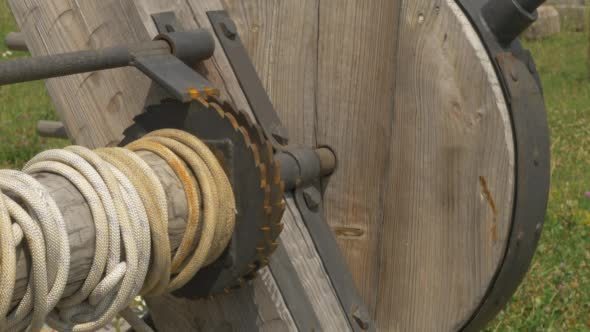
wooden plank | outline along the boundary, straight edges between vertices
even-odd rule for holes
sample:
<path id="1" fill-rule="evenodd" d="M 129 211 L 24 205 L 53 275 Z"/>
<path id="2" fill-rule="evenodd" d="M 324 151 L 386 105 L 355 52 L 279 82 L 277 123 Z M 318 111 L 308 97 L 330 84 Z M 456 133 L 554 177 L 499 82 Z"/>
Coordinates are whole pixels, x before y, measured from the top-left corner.
<path id="1" fill-rule="evenodd" d="M 163 332 L 174 331 L 297 331 L 296 327 L 288 310 L 277 310 L 277 308 L 286 308 L 271 275 L 267 268 L 259 272 L 260 276 L 250 285 L 233 293 L 217 297 L 213 300 L 190 300 L 177 298 L 170 295 L 148 299 L 147 301 L 158 330 Z"/>
<path id="2" fill-rule="evenodd" d="M 226 8 L 238 27 L 239 34 L 278 113 L 289 132 L 291 144 L 298 144 L 310 146 L 317 144 L 315 135 L 318 31 L 319 0 L 284 1 L 276 0 L 254 1 L 226 0 Z"/>
<path id="3" fill-rule="evenodd" d="M 326 211 L 330 224 L 334 229 L 360 291 L 371 311 L 375 311 L 375 305 L 379 292 L 378 286 L 381 241 L 390 241 L 389 234 L 381 234 L 383 222 L 382 208 L 385 203 L 383 193 L 386 187 L 384 180 L 388 168 L 389 152 L 394 107 L 392 94 L 395 84 L 395 71 L 397 27 L 400 1 L 387 0 L 361 1 L 347 0 L 322 0 L 320 4 L 317 103 L 318 114 L 316 128 L 318 144 L 327 145 L 334 149 L 339 159 L 339 169 L 331 179 L 326 194 Z"/>
<path id="4" fill-rule="evenodd" d="M 486 291 L 504 253 L 512 215 L 514 191 L 514 144 L 508 110 L 489 58 L 478 36 L 454 1 L 405 0 L 402 5 L 395 97 L 395 117 L 391 142 L 390 171 L 385 179 L 386 187 L 380 259 L 381 273 L 378 289 L 383 295 L 378 298 L 376 316 L 381 330 L 449 331 L 458 329 L 473 312 Z"/>

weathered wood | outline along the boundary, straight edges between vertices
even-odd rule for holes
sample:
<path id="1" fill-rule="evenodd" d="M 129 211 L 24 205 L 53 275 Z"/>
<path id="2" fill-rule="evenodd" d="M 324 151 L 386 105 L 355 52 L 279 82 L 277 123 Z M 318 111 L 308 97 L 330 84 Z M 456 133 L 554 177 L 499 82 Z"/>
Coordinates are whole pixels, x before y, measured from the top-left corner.
<path id="1" fill-rule="evenodd" d="M 390 170 L 385 179 L 383 238 L 381 246 L 379 293 L 376 316 L 381 330 L 449 331 L 458 329 L 472 314 L 486 292 L 504 254 L 513 211 L 515 164 L 513 135 L 508 110 L 496 76 L 484 47 L 467 19 L 454 1 L 407 0 L 402 7 L 395 98 L 395 117 L 391 142 Z"/>
<path id="2" fill-rule="evenodd" d="M 93 221 L 89 206 L 80 192 L 72 183 L 63 177 L 52 173 L 41 173 L 34 176 L 42 185 L 46 187 L 58 205 L 65 219 L 70 246 L 71 256 L 71 262 L 68 283 L 64 293 L 64 297 L 71 295 L 81 286 L 89 272 L 94 256 L 95 233 Z M 164 187 L 168 200 L 168 211 L 169 217 L 168 226 L 171 245 L 174 252 L 180 244 L 186 226 L 187 210 L 187 203 L 182 184 L 173 171 L 164 160 L 154 154 L 142 151 L 138 154 L 153 168 Z M 28 255 L 24 255 L 24 249 L 22 245 L 18 249 L 17 280 L 12 303 L 18 303 L 24 294 L 29 277 L 28 273 L 30 261 Z"/>
<path id="3" fill-rule="evenodd" d="M 286 1 L 274 0 L 256 1 L 226 0 L 226 8 L 238 27 L 239 34 L 276 109 L 289 132 L 291 144 L 316 145 L 317 141 L 315 136 L 316 108 L 317 59 L 318 45 L 319 0 Z"/>
<path id="4" fill-rule="evenodd" d="M 298 24 L 289 25 L 315 16 L 302 10 L 315 4 L 297 2 L 301 8 L 289 8 L 292 17 L 277 17 L 290 2 L 256 1 L 229 1 L 227 6 L 274 103 L 278 105 L 299 95 L 302 86 L 313 85 L 316 115 L 309 123 L 308 109 L 287 108 L 282 116 L 290 131 L 305 137 L 299 141 L 330 145 L 339 155 L 339 171 L 330 181 L 327 194 L 328 216 L 367 302 L 372 308 L 380 330 L 450 330 L 458 327 L 470 316 L 488 287 L 503 254 L 510 221 L 514 181 L 514 148 L 508 113 L 497 79 L 484 48 L 470 24 L 453 1 L 406 1 L 396 2 L 372 1 L 321 1 L 318 10 L 318 44 L 303 37 L 305 48 L 295 51 L 287 45 L 302 39 L 284 37 L 290 34 L 301 37 L 303 29 Z M 316 49 L 319 63 L 303 60 Z M 277 86 L 292 84 L 300 89 L 282 90 Z M 313 128 L 313 134 L 298 129 L 302 125 Z M 302 84 L 295 73 L 301 74 L 308 83 Z M 316 82 L 309 78 L 308 72 L 317 74 Z M 298 52 L 300 58 L 293 60 L 291 52 Z"/>
<path id="5" fill-rule="evenodd" d="M 394 108 L 392 92 L 395 87 L 395 67 L 400 1 L 385 0 L 367 1 L 351 1 L 330 0 L 320 2 L 320 20 L 318 61 L 317 106 L 318 110 L 316 128 L 318 144 L 332 146 L 339 159 L 339 169 L 330 181 L 326 195 L 326 215 L 337 236 L 340 245 L 346 256 L 356 282 L 370 310 L 374 312 L 377 299 L 382 289 L 378 288 L 381 262 L 380 251 L 384 241 L 389 242 L 391 234 L 382 234 L 383 217 L 382 213 L 385 184 L 384 180 L 388 171 L 388 157 Z"/>
<path id="6" fill-rule="evenodd" d="M 50 121 L 42 120 L 37 123 L 37 132 L 39 136 L 44 137 L 54 138 L 67 139 L 68 137 L 66 129 L 63 123 L 58 121 Z"/>

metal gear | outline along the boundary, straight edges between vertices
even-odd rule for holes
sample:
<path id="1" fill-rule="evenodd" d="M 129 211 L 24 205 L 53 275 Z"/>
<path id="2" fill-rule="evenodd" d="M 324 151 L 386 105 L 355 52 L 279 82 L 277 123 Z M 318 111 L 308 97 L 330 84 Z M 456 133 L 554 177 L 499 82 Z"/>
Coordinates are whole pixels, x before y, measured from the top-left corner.
<path id="1" fill-rule="evenodd" d="M 274 159 L 274 152 L 271 144 L 264 135 L 261 128 L 253 122 L 248 114 L 239 110 L 230 103 L 226 101 L 222 102 L 213 97 L 209 99 L 212 101 L 211 105 L 233 115 L 240 125 L 244 127 L 253 143 L 260 148 L 260 155 L 266 170 L 268 187 L 270 190 L 270 208 L 266 210 L 267 217 L 270 223 L 262 226 L 261 230 L 264 232 L 265 236 L 264 242 L 259 243 L 258 249 L 262 256 L 261 259 L 251 266 L 252 270 L 244 277 L 247 281 L 256 278 L 256 272 L 262 267 L 268 265 L 268 257 L 275 251 L 278 246 L 277 240 L 284 227 L 282 220 L 286 205 L 284 198 L 284 184 L 281 178 L 280 164 Z"/>
<path id="2" fill-rule="evenodd" d="M 223 255 L 215 262 L 199 271 L 195 278 L 176 293 L 179 297 L 202 298 L 229 292 L 244 285 L 247 281 L 255 278 L 257 271 L 268 264 L 268 258 L 278 246 L 277 240 L 283 227 L 281 221 L 285 206 L 279 165 L 275 162 L 272 147 L 262 133 L 261 129 L 251 121 L 248 115 L 238 110 L 230 104 L 210 97 L 206 100 L 200 98 L 190 103 L 182 103 L 174 101 L 166 101 L 160 104 L 147 107 L 146 111 L 135 118 L 135 123 L 124 132 L 124 139 L 120 145 L 126 145 L 152 131 L 167 128 L 181 129 L 195 135 L 206 143 L 221 162 L 234 190 L 237 210 L 236 227 L 230 244 Z"/>

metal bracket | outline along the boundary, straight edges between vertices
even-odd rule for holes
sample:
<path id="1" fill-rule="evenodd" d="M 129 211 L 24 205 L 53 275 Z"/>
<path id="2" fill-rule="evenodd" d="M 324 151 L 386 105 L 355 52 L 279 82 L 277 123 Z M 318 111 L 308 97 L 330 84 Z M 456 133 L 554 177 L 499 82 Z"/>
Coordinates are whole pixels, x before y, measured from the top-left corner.
<path id="1" fill-rule="evenodd" d="M 288 133 L 286 128 L 282 124 L 262 84 L 246 50 L 243 45 L 238 33 L 236 25 L 231 19 L 226 11 L 209 11 L 207 14 L 214 30 L 225 52 L 243 91 L 247 99 L 258 122 L 261 126 L 265 135 L 276 150 L 281 150 L 288 142 Z"/>
<path id="2" fill-rule="evenodd" d="M 165 12 L 157 13 L 151 15 L 153 21 L 157 29 L 160 34 L 181 31 L 183 31 L 182 27 L 177 19 L 176 14 L 172 11 Z"/>
<path id="3" fill-rule="evenodd" d="M 478 331 L 502 309 L 512 296 L 525 276 L 535 253 L 542 229 L 547 206 L 550 178 L 550 150 L 549 133 L 541 83 L 533 60 L 529 52 L 523 49 L 519 41 L 515 39 L 514 33 L 510 34 L 492 30 L 483 13 L 499 2 L 495 0 L 456 0 L 478 33 L 491 59 L 501 84 L 509 109 L 514 135 L 516 155 L 515 194 L 512 222 L 505 254 L 500 266 L 480 305 L 463 327 L 462 331 Z M 506 18 L 496 18 L 499 22 Z"/>
<path id="4" fill-rule="evenodd" d="M 179 23 L 174 12 L 153 13 L 152 18 L 160 35 L 156 36 L 156 40 L 165 40 L 170 46 L 173 54 L 149 55 L 134 59 L 133 65 L 157 83 L 176 99 L 182 102 L 189 102 L 194 99 L 211 95 L 218 95 L 219 91 L 204 77 L 190 67 L 203 58 L 210 58 L 214 51 L 215 45 L 213 40 L 208 32 L 198 35 L 186 33 Z"/>

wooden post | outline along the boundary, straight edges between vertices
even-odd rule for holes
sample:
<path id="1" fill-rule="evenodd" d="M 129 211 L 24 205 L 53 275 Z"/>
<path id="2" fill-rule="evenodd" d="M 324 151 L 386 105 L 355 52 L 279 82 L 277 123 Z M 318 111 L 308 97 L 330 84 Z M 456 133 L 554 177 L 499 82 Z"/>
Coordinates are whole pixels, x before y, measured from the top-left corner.
<path id="1" fill-rule="evenodd" d="M 150 14 L 174 10 L 185 28 L 210 27 L 205 11 L 227 8 L 274 103 L 296 144 L 332 146 L 339 158 L 339 169 L 330 181 L 325 198 L 327 218 L 336 235 L 361 292 L 380 330 L 451 330 L 460 328 L 473 314 L 489 288 L 502 261 L 511 223 L 514 192 L 514 144 L 508 109 L 490 60 L 476 32 L 454 0 L 176 0 L 80 1 L 10 0 L 10 5 L 34 56 L 148 40 L 157 33 Z M 75 142 L 92 147 L 115 144 L 144 104 L 151 82 L 132 68 L 48 80 L 47 86 L 61 118 Z M 297 325 L 271 270 L 264 269 L 255 283 L 233 294 L 211 300 L 189 301 L 166 296 L 149 300 L 154 319 L 160 331 L 233 329 L 238 330 L 297 330 Z M 350 328 L 320 259 L 291 198 L 284 221 L 286 229 L 280 238 L 310 301 L 324 331 L 342 331 Z M 214 57 L 199 69 L 238 107 L 251 112 L 223 50 L 218 46 Z"/>

